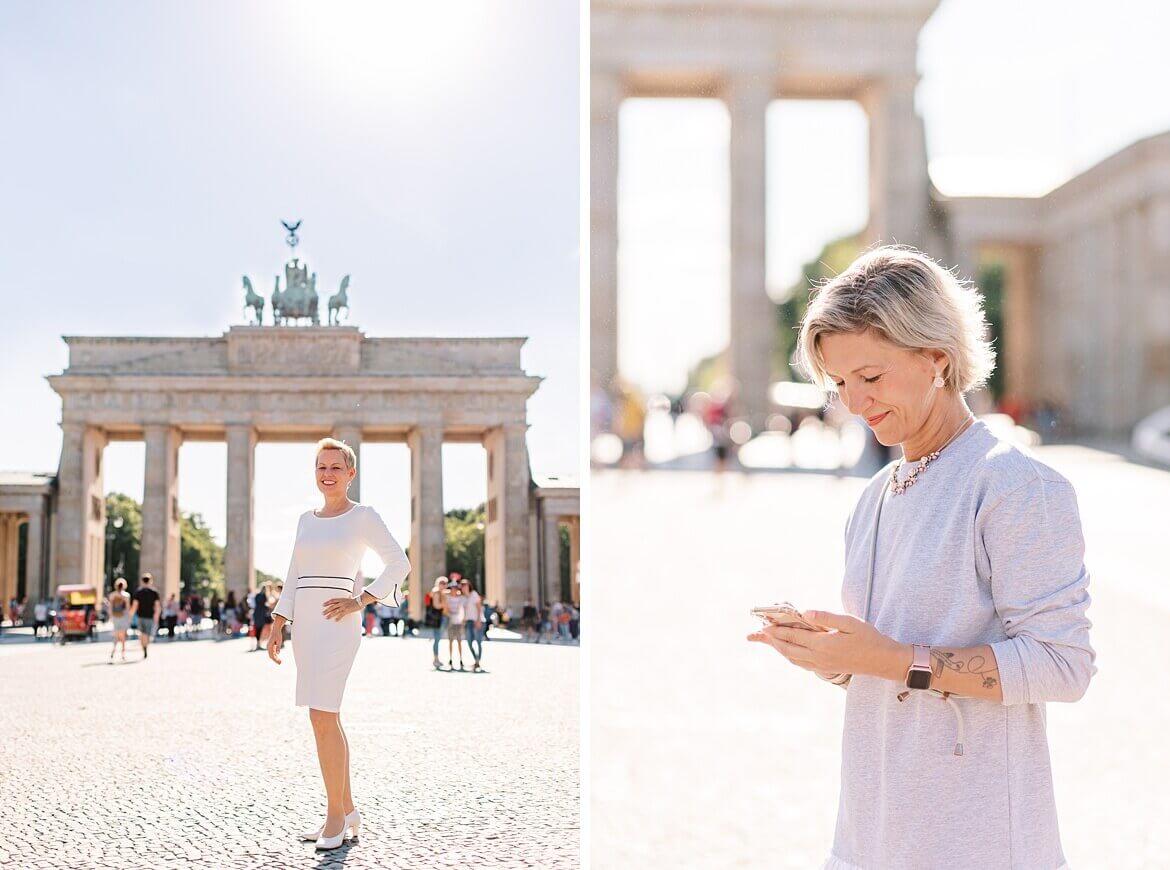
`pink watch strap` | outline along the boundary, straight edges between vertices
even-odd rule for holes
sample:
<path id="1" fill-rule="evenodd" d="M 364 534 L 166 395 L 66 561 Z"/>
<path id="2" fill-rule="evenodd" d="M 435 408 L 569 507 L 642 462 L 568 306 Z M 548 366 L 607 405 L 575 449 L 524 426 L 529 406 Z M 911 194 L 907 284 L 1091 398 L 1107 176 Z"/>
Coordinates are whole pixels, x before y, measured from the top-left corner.
<path id="1" fill-rule="evenodd" d="M 930 669 L 930 647 L 926 645 L 913 644 L 913 653 L 912 668 L 916 668 Z"/>

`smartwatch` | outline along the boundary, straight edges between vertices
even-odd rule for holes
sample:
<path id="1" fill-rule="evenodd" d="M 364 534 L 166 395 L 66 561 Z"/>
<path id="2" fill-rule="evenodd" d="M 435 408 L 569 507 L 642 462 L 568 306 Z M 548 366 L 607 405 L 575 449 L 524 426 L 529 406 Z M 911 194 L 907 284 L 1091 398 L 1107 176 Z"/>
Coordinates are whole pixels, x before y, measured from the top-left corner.
<path id="1" fill-rule="evenodd" d="M 907 688 L 915 690 L 928 690 L 931 685 L 932 673 L 930 663 L 930 647 L 925 645 L 913 644 L 913 660 L 907 672 L 905 683 Z"/>

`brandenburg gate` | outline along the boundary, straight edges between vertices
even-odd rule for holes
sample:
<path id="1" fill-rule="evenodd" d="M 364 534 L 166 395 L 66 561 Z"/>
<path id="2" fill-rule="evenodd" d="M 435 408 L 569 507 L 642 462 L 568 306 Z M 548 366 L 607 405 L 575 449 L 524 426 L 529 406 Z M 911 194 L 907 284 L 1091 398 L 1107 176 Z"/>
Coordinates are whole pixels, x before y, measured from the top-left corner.
<path id="1" fill-rule="evenodd" d="M 67 369 L 47 379 L 61 398 L 63 439 L 58 481 L 55 545 L 55 583 L 87 583 L 103 589 L 105 522 L 102 450 L 111 441 L 139 440 L 146 443 L 140 570 L 151 573 L 163 595 L 180 592 L 179 446 L 186 441 L 225 441 L 227 446 L 227 528 L 224 570 L 227 589 L 254 588 L 253 523 L 255 449 L 260 441 L 310 442 L 329 435 L 344 440 L 359 452 L 363 443 L 406 442 L 411 454 L 410 604 L 412 615 L 420 618 L 424 593 L 436 576 L 445 572 L 442 442 L 481 442 L 486 452 L 485 592 L 488 601 L 521 602 L 534 594 L 531 558 L 530 473 L 526 443 L 527 401 L 542 381 L 521 369 L 522 338 L 369 338 L 352 325 L 262 325 L 263 301 L 245 278 L 248 305 L 254 306 L 256 325 L 234 326 L 219 337 L 64 337 L 70 351 Z M 286 268 L 287 285 L 274 312 L 276 323 L 318 322 L 315 278 L 294 258 Z M 349 495 L 360 500 L 362 463 Z M 343 299 L 349 276 L 330 302 L 330 322 L 339 295 Z M 295 227 L 290 227 L 289 245 L 295 244 Z"/>

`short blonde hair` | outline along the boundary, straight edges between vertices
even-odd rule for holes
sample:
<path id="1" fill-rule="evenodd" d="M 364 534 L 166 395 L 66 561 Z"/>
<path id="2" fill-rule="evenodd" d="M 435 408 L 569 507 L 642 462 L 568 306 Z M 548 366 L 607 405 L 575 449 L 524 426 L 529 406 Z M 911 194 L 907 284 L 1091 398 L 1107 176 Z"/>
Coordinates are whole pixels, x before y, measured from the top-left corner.
<path id="1" fill-rule="evenodd" d="M 949 361 L 942 374 L 947 386 L 962 394 L 982 386 L 995 368 L 996 353 L 987 337 L 988 329 L 981 295 L 969 281 L 962 280 L 925 254 L 907 246 L 881 246 L 862 254 L 843 272 L 812 291 L 808 310 L 801 324 L 797 344 L 798 362 L 813 382 L 832 392 L 836 388 L 825 369 L 818 341 L 826 335 L 872 331 L 890 343 L 909 350 L 940 349 Z"/>
<path id="2" fill-rule="evenodd" d="M 344 456 L 347 469 L 356 469 L 357 463 L 357 457 L 354 449 L 344 442 L 330 437 L 321 439 L 317 442 L 315 456 L 315 462 L 321 452 L 332 449 L 340 450 Z"/>

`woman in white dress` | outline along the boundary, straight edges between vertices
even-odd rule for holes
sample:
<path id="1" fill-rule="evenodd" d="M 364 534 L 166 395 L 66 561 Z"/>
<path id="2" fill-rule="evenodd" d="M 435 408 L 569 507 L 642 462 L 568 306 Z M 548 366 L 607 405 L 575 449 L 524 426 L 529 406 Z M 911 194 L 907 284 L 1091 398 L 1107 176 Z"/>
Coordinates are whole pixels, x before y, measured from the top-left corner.
<path id="1" fill-rule="evenodd" d="M 273 624 L 267 648 L 270 658 L 279 665 L 285 624 L 297 621 L 292 643 L 297 669 L 296 705 L 308 706 L 328 802 L 325 823 L 302 838 L 315 841 L 318 850 L 340 847 L 347 831 L 356 837 L 362 820 L 353 803 L 350 784 L 349 745 L 338 715 L 345 685 L 361 640 L 361 612 L 369 602 L 390 598 L 409 572 L 409 562 L 375 509 L 350 501 L 347 490 L 357 473 L 355 452 L 346 443 L 329 438 L 317 442 L 316 483 L 324 498 L 324 506 L 299 517 L 295 546 L 283 590 L 273 612 Z M 363 589 L 355 587 L 355 578 L 367 547 L 375 551 L 386 566 L 373 583 Z"/>

